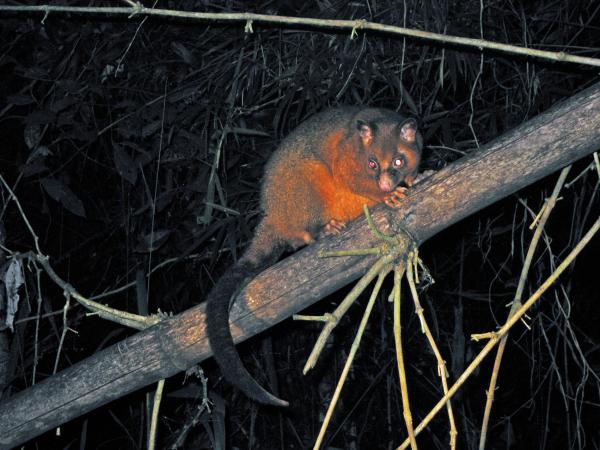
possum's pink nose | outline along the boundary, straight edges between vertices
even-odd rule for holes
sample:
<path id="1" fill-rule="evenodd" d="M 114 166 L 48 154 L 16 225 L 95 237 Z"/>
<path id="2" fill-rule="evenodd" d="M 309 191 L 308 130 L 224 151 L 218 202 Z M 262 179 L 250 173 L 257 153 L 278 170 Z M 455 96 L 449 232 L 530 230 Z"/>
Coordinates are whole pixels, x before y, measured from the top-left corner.
<path id="1" fill-rule="evenodd" d="M 380 189 L 385 192 L 390 192 L 395 189 L 395 184 L 394 182 L 388 174 L 384 173 L 380 176 L 378 183 Z"/>

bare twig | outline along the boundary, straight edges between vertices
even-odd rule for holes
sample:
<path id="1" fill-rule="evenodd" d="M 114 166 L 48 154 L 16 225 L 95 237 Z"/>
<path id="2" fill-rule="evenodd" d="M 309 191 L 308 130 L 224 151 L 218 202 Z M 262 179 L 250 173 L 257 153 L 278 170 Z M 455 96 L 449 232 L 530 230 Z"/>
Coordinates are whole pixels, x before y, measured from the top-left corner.
<path id="1" fill-rule="evenodd" d="M 151 419 L 148 442 L 148 450 L 154 450 L 156 447 L 156 437 L 158 422 L 158 414 L 160 407 L 161 400 L 165 382 L 165 378 L 158 381 L 158 382 L 156 391 L 154 397 Z"/>
<path id="2" fill-rule="evenodd" d="M 373 307 L 384 279 L 391 270 L 389 265 L 380 270 L 378 274 L 378 278 L 372 292 L 357 332 L 341 375 L 340 376 L 317 438 L 312 450 L 318 450 L 322 444 L 326 431 L 338 401 L 342 389 L 357 351 L 360 345 L 361 340 Z"/>
<path id="3" fill-rule="evenodd" d="M 496 332 L 490 334 L 490 338 L 488 342 L 465 370 L 455 383 L 449 389 L 448 393 L 444 395 L 415 429 L 416 434 L 420 433 L 447 402 L 456 392 L 475 370 L 486 356 L 491 352 L 498 342 L 526 313 L 536 302 L 541 296 L 556 280 L 574 260 L 588 243 L 600 228 L 600 216 L 581 240 L 552 274 L 536 291 L 512 317 Z M 406 439 L 398 449 L 405 449 L 410 443 Z"/>
<path id="4" fill-rule="evenodd" d="M 409 260 L 407 266 L 407 278 L 412 296 L 415 306 L 415 311 L 419 318 L 421 325 L 422 331 L 425 335 L 437 361 L 438 369 L 438 375 L 441 378 L 444 395 L 448 393 L 448 385 L 447 381 L 448 375 L 445 362 L 434 339 L 430 329 L 425 319 L 418 295 L 415 282 L 416 274 L 415 268 L 418 258 L 416 250 L 409 255 Z M 450 449 L 456 450 L 456 441 L 457 431 L 452 407 L 450 401 L 446 403 L 450 427 Z"/>
<path id="5" fill-rule="evenodd" d="M 321 320 L 327 322 L 320 334 L 315 345 L 312 350 L 303 369 L 304 375 L 314 367 L 326 343 L 329 336 L 341 318 L 358 297 L 366 288 L 371 281 L 390 263 L 393 257 L 388 254 L 378 260 L 364 276 L 357 283 L 336 309 L 333 313 L 317 318 L 312 317 L 310 320 Z M 302 316 L 303 320 L 307 320 L 306 316 Z"/>
<path id="6" fill-rule="evenodd" d="M 50 278 L 59 286 L 63 289 L 65 295 L 68 299 L 72 297 L 78 302 L 101 317 L 135 329 L 141 330 L 155 324 L 162 319 L 157 315 L 149 316 L 141 316 L 112 308 L 93 301 L 83 296 L 69 283 L 63 280 L 54 270 L 49 262 L 49 258 L 43 254 L 39 245 L 39 240 L 22 208 L 20 203 L 17 197 L 1 175 L 0 176 L 0 181 L 9 193 L 11 198 L 15 203 L 21 216 L 34 240 L 35 252 L 28 252 L 18 256 L 21 257 L 26 257 L 42 266 Z M 66 313 L 69 308 L 68 300 L 63 310 L 63 317 L 65 325 L 61 339 L 61 344 L 67 330 L 66 325 Z M 58 361 L 58 359 L 55 364 L 55 372 Z"/>
<path id="7" fill-rule="evenodd" d="M 552 210 L 556 203 L 561 189 L 572 166 L 568 166 L 562 170 L 551 195 L 543 205 L 543 212 L 537 222 L 537 226 L 529 246 L 523 266 L 513 302 L 508 316 L 509 320 L 521 306 L 522 295 L 534 254 L 546 223 Z M 508 333 L 501 340 L 498 347 L 491 377 L 486 397 L 486 402 L 480 437 L 479 449 L 484 450 L 485 446 L 489 422 L 498 376 L 503 355 L 507 343 Z"/>
<path id="8" fill-rule="evenodd" d="M 408 435 L 408 439 L 412 450 L 417 450 L 417 448 L 410 407 L 404 362 L 401 335 L 401 280 L 404 269 L 402 264 L 395 268 L 394 273 L 393 310 L 394 334 L 396 353 L 396 358 L 399 376 L 404 419 Z M 412 263 L 408 261 L 408 267 Z"/>
<path id="9" fill-rule="evenodd" d="M 367 30 L 396 35 L 407 36 L 434 42 L 476 48 L 480 50 L 492 50 L 511 54 L 529 56 L 554 61 L 574 63 L 600 67 L 600 60 L 596 58 L 584 57 L 572 55 L 562 52 L 553 52 L 522 47 L 485 40 L 446 35 L 407 28 L 371 22 L 364 20 L 336 20 L 282 16 L 247 13 L 214 13 L 168 10 L 159 8 L 155 9 L 149 8 L 136 4 L 136 7 L 75 7 L 52 5 L 22 6 L 0 6 L 0 12 L 43 13 L 47 16 L 51 13 L 66 13 L 86 15 L 124 15 L 129 17 L 140 16 L 157 16 L 200 21 L 223 22 L 239 22 L 244 24 L 246 32 L 253 32 L 252 24 L 263 23 L 286 25 L 290 27 L 304 27 L 338 29 L 349 29 L 354 36 L 357 30 L 367 31 Z"/>

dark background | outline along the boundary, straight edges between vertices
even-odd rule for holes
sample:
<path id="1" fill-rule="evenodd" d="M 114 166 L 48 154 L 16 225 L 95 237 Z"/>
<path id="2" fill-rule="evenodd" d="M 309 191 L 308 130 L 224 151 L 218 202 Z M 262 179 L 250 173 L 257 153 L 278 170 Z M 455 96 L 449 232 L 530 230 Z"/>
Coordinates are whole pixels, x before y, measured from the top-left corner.
<path id="1" fill-rule="evenodd" d="M 100 300 L 114 307 L 137 313 L 164 311 L 177 313 L 200 302 L 222 272 L 241 254 L 259 217 L 258 191 L 263 165 L 282 137 L 311 114 L 337 104 L 372 105 L 397 109 L 417 117 L 426 143 L 424 169 L 439 169 L 598 80 L 598 68 L 441 45 L 402 37 L 326 30 L 253 25 L 254 33 L 244 33 L 243 24 L 233 24 L 52 13 L 42 21 L 43 15 L 0 14 L 0 172 L 14 190 L 54 269 L 84 295 L 93 296 L 131 283 L 160 264 L 144 287 L 144 282 Z M 546 293 L 526 324 L 514 327 L 500 373 L 487 449 L 600 448 L 600 354 L 598 262 L 600 243 L 597 237 L 554 287 Z M 528 227 L 557 180 L 557 173 L 449 228 L 422 246 L 421 255 L 436 283 L 420 286 L 425 313 L 447 363 L 452 382 L 484 344 L 470 341 L 470 334 L 491 331 L 505 321 L 532 233 Z M 304 378 L 300 372 L 320 327 L 289 320 L 239 347 L 246 364 L 262 384 L 278 390 L 293 406 L 285 411 L 257 406 L 223 382 L 212 360 L 202 364 L 214 409 L 186 434 L 184 448 L 203 449 L 225 441 L 227 448 L 286 449 L 311 447 L 356 330 L 362 307 L 356 305 L 335 332 L 330 346 L 313 374 Z M 217 12 L 252 12 L 332 19 L 362 19 L 452 35 L 485 39 L 532 48 L 600 58 L 600 3 L 592 1 L 485 1 L 480 22 L 480 1 L 331 1 L 313 2 L 160 2 L 162 8 Z M 334 448 L 394 449 L 405 437 L 386 284 L 330 427 L 327 444 Z M 38 288 L 35 265 L 27 264 L 15 332 L 1 331 L 11 363 L 1 391 L 4 398 L 31 385 L 37 345 L 37 381 L 52 375 L 63 328 L 63 292 L 43 274 Z M 573 166 L 559 203 L 552 214 L 529 275 L 525 295 L 535 290 L 598 216 L 598 176 L 589 158 Z M 61 427 L 60 438 L 52 431 L 27 444 L 24 448 L 145 448 L 147 428 L 147 400 L 152 387 L 116 401 Z M 417 424 L 442 395 L 436 365 L 407 297 L 403 317 L 403 334 L 413 418 Z M 67 332 L 58 362 L 59 371 L 134 332 L 71 307 Z M 202 401 L 201 380 L 181 375 L 168 380 L 160 413 L 158 448 L 167 448 L 180 437 Z M 460 448 L 476 449 L 491 366 L 489 358 L 453 399 Z M 33 250 L 33 240 L 14 204 L 2 187 L 4 248 L 13 253 Z M 443 412 L 417 440 L 423 448 L 448 448 L 448 422 Z M 344 291 L 315 305 L 309 313 L 330 312 Z M 72 6 L 116 6 L 114 2 L 64 2 Z M 36 340 L 35 320 L 38 294 L 43 315 Z M 218 160 L 217 181 L 209 184 L 209 175 Z"/>

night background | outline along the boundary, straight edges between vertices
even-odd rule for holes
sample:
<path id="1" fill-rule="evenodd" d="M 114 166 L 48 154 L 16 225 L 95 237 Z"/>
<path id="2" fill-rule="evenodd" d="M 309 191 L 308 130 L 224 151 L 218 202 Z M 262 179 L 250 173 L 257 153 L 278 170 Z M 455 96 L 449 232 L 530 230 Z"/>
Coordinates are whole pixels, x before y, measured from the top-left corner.
<path id="1" fill-rule="evenodd" d="M 4 185 L 0 186 L 2 208 L 0 218 L 0 401 L 135 333 L 132 329 L 99 318 L 71 299 L 65 322 L 63 292 L 26 253 L 36 248 L 24 214 L 56 273 L 90 299 L 108 291 L 116 291 L 96 301 L 143 316 L 159 311 L 176 314 L 201 302 L 220 275 L 241 255 L 259 218 L 258 193 L 264 164 L 282 138 L 306 118 L 333 105 L 365 105 L 390 108 L 417 118 L 425 143 L 422 170 L 438 170 L 600 80 L 598 67 L 552 61 L 371 32 L 253 23 L 251 32 L 244 32 L 244 23 L 117 15 L 67 13 L 10 13 L 0 10 L 0 173 L 20 201 L 22 215 Z M 598 263 L 600 240 L 597 236 L 511 333 L 498 378 L 486 449 L 600 449 L 600 299 Z M 228 385 L 211 359 L 202 363 L 203 376 L 182 373 L 167 380 L 159 414 L 157 448 L 222 449 L 311 449 L 369 296 L 364 294 L 336 329 L 316 369 L 304 378 L 301 370 L 322 326 L 288 319 L 238 347 L 246 366 L 259 382 L 292 403 L 288 410 L 259 406 Z M 533 232 L 528 228 L 556 184 L 558 172 L 450 227 L 422 245 L 419 253 L 435 282 L 422 282 L 418 289 L 427 319 L 447 365 L 452 384 L 485 343 L 470 340 L 471 334 L 497 330 L 506 320 Z M 182 11 L 243 12 L 326 19 L 359 19 L 442 34 L 483 39 L 523 47 L 600 58 L 600 2 L 594 1 L 352 0 L 351 1 L 161 1 L 157 7 Z M 406 437 L 396 365 L 389 280 L 384 284 L 322 448 L 341 449 L 396 449 Z M 26 443 L 25 449 L 145 449 L 154 383 L 65 424 Z M 591 155 L 574 164 L 545 229 L 528 276 L 523 300 L 536 290 L 599 217 L 599 173 Z M 413 422 L 416 426 L 442 395 L 436 364 L 408 295 L 403 299 L 403 342 Z M 492 353 L 452 399 L 460 449 L 477 449 L 493 359 Z M 449 449 L 449 422 L 443 410 L 416 439 L 421 449 Z M 24 278 L 12 331 L 8 326 L 10 296 L 5 289 L 11 264 L 19 254 Z M 313 305 L 305 314 L 332 312 L 349 287 Z M 55 2 L 67 6 L 128 7 L 128 2 Z M 204 376 L 211 410 L 202 409 Z"/>

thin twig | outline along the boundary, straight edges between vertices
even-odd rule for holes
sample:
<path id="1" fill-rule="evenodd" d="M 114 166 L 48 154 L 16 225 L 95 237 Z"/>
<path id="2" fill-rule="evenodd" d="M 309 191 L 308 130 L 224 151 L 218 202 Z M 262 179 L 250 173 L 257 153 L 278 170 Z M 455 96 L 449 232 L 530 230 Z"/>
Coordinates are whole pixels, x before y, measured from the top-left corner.
<path id="1" fill-rule="evenodd" d="M 36 270 L 37 304 L 35 319 L 34 349 L 33 363 L 32 374 L 32 385 L 35 385 L 36 381 L 37 366 L 39 357 L 38 352 L 39 331 L 39 327 L 41 315 L 42 298 L 41 287 L 41 270 L 39 266 L 35 265 Z"/>
<path id="2" fill-rule="evenodd" d="M 73 331 L 68 326 L 67 312 L 68 312 L 70 304 L 70 296 L 66 291 L 64 294 L 66 300 L 63 309 L 63 326 L 60 338 L 52 374 L 56 374 L 58 367 L 60 356 L 66 335 L 67 331 Z"/>
<path id="3" fill-rule="evenodd" d="M 493 333 L 492 337 L 458 379 L 449 389 L 448 394 L 444 395 L 415 429 L 417 435 L 427 426 L 432 419 L 478 367 L 482 361 L 493 349 L 498 342 L 526 313 L 536 302 L 541 296 L 556 280 L 574 260 L 588 243 L 600 228 L 600 216 L 581 240 L 557 268 L 515 314 L 495 333 Z M 410 442 L 406 439 L 397 450 L 406 449 Z"/>
<path id="4" fill-rule="evenodd" d="M 326 324 L 323 328 L 311 353 L 303 369 L 303 373 L 305 374 L 314 367 L 326 343 L 329 336 L 339 321 L 358 297 L 366 288 L 371 281 L 383 270 L 385 266 L 389 265 L 393 259 L 393 255 L 385 255 L 379 259 L 359 281 L 348 294 L 332 314 L 326 315 Z"/>
<path id="5" fill-rule="evenodd" d="M 527 48 L 485 40 L 446 35 L 407 28 L 371 22 L 364 20 L 334 20 L 270 15 L 247 13 L 210 13 L 147 8 L 140 5 L 134 8 L 122 7 L 75 7 L 52 5 L 22 6 L 4 6 L 0 6 L 0 12 L 41 13 L 47 15 L 52 12 L 88 15 L 124 15 L 129 17 L 140 16 L 159 16 L 190 20 L 218 22 L 239 22 L 245 24 L 245 32 L 253 32 L 253 28 L 247 24 L 268 23 L 286 25 L 292 28 L 302 27 L 340 29 L 349 29 L 354 35 L 358 29 L 364 31 L 369 30 L 389 34 L 407 36 L 423 40 L 475 48 L 481 50 L 492 50 L 511 54 L 529 56 L 554 61 L 575 63 L 600 67 L 600 59 L 571 55 L 564 52 L 554 52 Z"/>
<path id="6" fill-rule="evenodd" d="M 437 345 L 434 339 L 430 329 L 425 319 L 416 288 L 415 278 L 416 272 L 415 268 L 418 257 L 415 253 L 412 258 L 410 254 L 407 266 L 407 278 L 415 307 L 416 314 L 418 315 L 421 325 L 422 331 L 425 335 L 437 361 L 438 369 L 438 375 L 441 378 L 444 395 L 448 393 L 448 385 L 447 381 L 448 375 L 445 362 Z M 452 407 L 449 400 L 446 405 L 449 420 L 450 430 L 450 449 L 456 450 L 456 443 L 457 431 Z"/>
<path id="7" fill-rule="evenodd" d="M 13 191 L 2 176 L 0 174 L 0 180 L 9 193 L 12 199 L 15 203 L 29 231 L 33 238 L 36 250 L 39 254 L 43 254 L 42 253 L 39 246 L 39 238 L 35 233 L 26 215 L 25 214 L 17 197 Z"/>
<path id="8" fill-rule="evenodd" d="M 378 274 L 378 278 L 372 292 L 358 329 L 357 333 L 353 342 L 347 359 L 337 384 L 317 438 L 314 445 L 313 450 L 318 450 L 322 444 L 326 431 L 334 411 L 342 389 L 357 351 L 360 345 L 361 340 L 376 299 L 384 279 L 390 271 L 392 267 L 388 266 L 382 268 Z"/>
<path id="9" fill-rule="evenodd" d="M 394 273 L 393 308 L 393 321 L 394 337 L 396 352 L 396 358 L 398 369 L 404 418 L 410 444 L 412 450 L 417 450 L 417 446 L 414 431 L 410 406 L 404 361 L 401 337 L 401 280 L 404 269 L 403 264 L 395 267 Z M 410 266 L 410 261 L 407 266 Z"/>
<path id="10" fill-rule="evenodd" d="M 48 257 L 30 251 L 26 256 L 36 261 L 43 267 L 50 278 L 67 293 L 71 296 L 78 302 L 94 313 L 105 319 L 139 330 L 144 329 L 159 322 L 161 319 L 158 315 L 147 316 L 143 316 L 115 309 L 93 301 L 80 294 L 73 286 L 62 279 L 54 270 L 50 264 Z"/>
<path id="11" fill-rule="evenodd" d="M 161 400 L 165 382 L 165 379 L 160 379 L 158 382 L 156 391 L 154 397 L 149 434 L 148 443 L 148 450 L 154 450 L 156 447 L 156 437 L 158 422 L 158 414 L 160 407 Z"/>
<path id="12" fill-rule="evenodd" d="M 508 317 L 509 319 L 521 306 L 521 300 L 530 266 L 533 260 L 533 257 L 548 218 L 557 201 L 561 189 L 572 166 L 568 166 L 562 170 L 551 195 L 544 203 L 542 208 L 543 212 L 537 221 L 537 227 L 531 240 L 521 272 L 519 281 Z M 479 450 L 484 450 L 485 446 L 491 411 L 500 367 L 507 342 L 508 333 L 501 340 L 498 347 L 491 377 L 486 397 L 486 402 L 482 424 L 479 446 Z"/>

